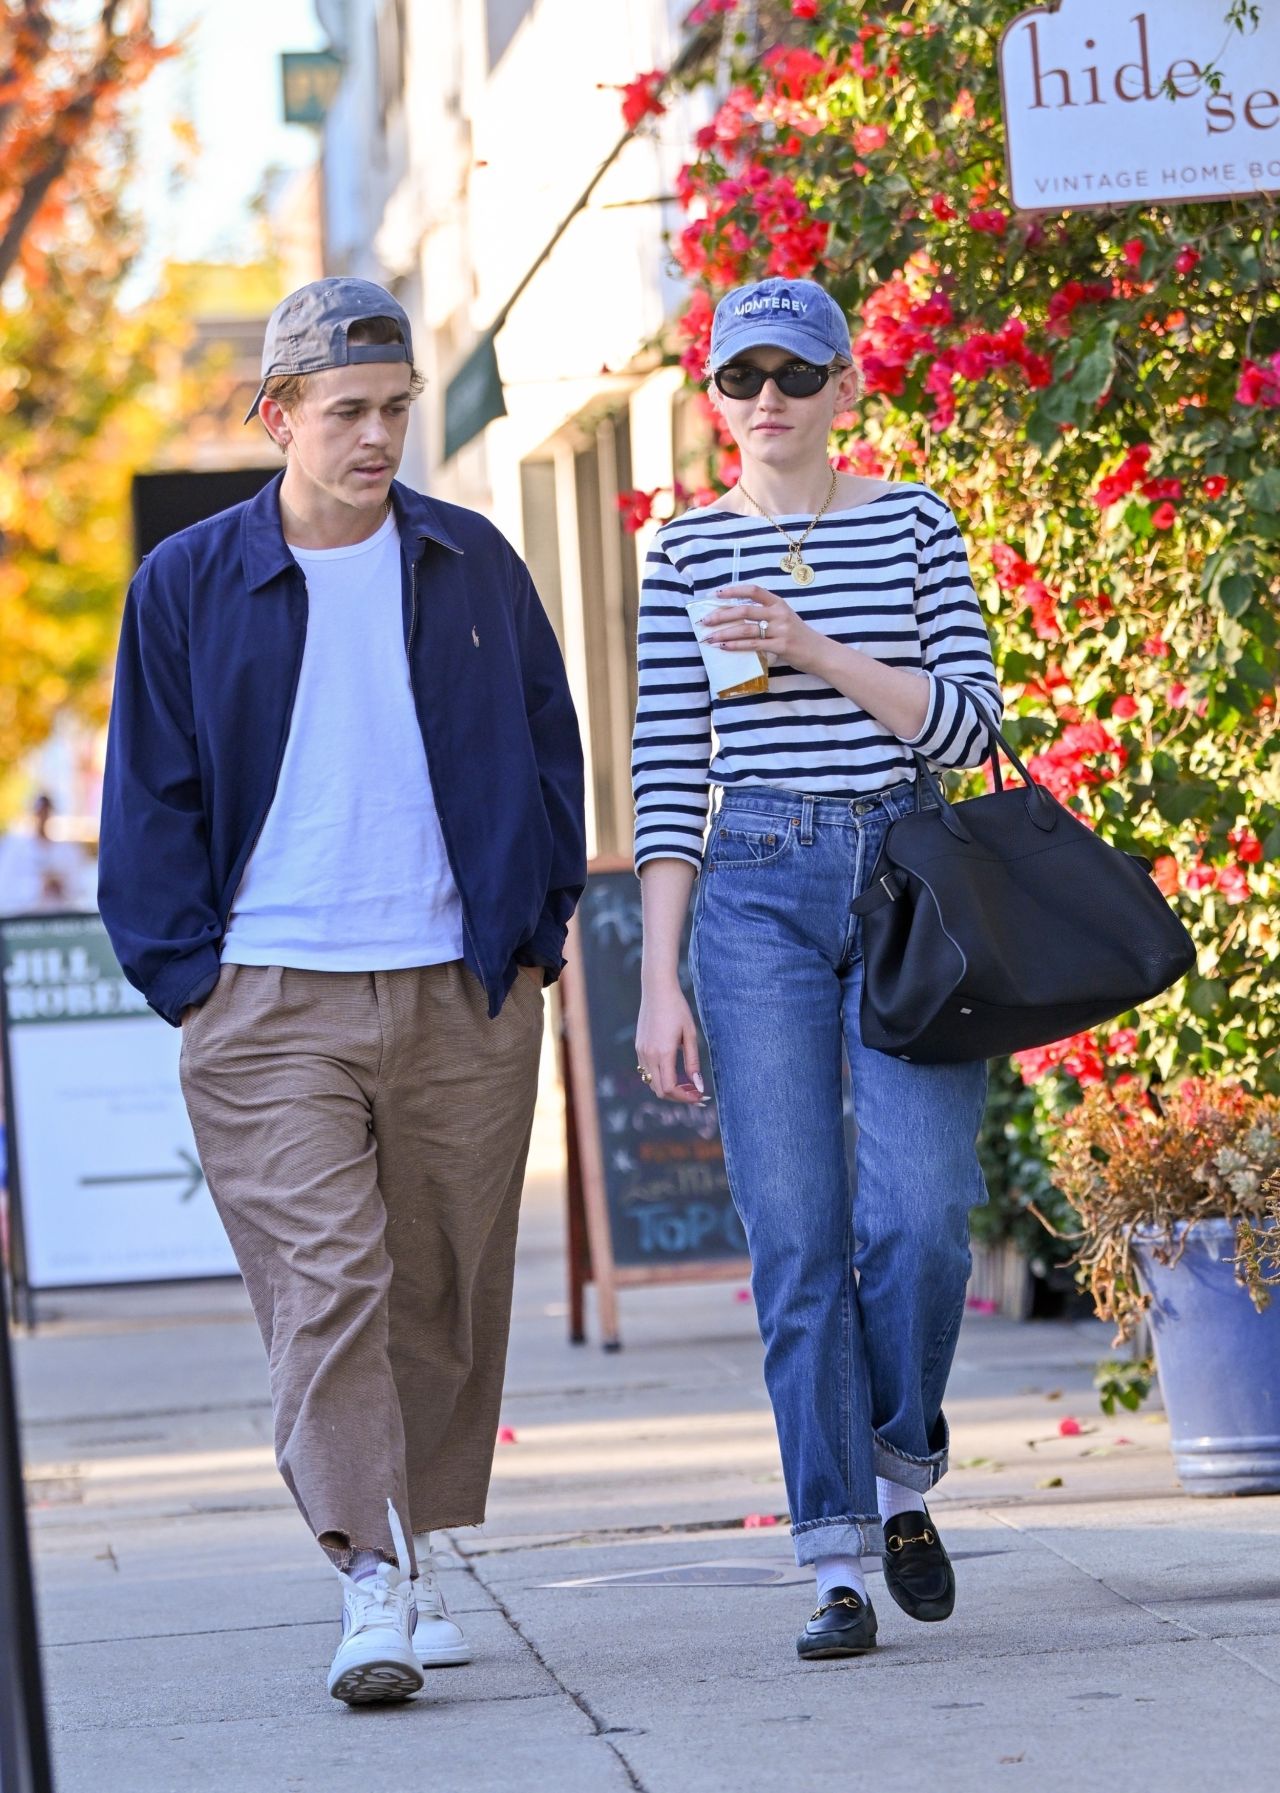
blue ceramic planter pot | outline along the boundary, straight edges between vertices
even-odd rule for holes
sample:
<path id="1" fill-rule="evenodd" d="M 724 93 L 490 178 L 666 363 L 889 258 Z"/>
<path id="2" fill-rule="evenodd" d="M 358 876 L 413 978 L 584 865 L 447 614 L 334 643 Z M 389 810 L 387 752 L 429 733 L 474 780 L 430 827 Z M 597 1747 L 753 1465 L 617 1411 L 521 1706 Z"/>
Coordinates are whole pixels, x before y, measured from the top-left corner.
<path id="1" fill-rule="evenodd" d="M 1177 1264 L 1161 1264 L 1152 1249 L 1164 1235 L 1140 1229 L 1132 1242 L 1143 1282 L 1153 1301 L 1149 1312 L 1162 1394 L 1170 1422 L 1176 1472 L 1187 1494 L 1206 1496 L 1280 1492 L 1280 1289 L 1261 1314 L 1237 1282 L 1231 1261 L 1235 1254 L 1235 1223 L 1213 1219 L 1192 1226 Z"/>

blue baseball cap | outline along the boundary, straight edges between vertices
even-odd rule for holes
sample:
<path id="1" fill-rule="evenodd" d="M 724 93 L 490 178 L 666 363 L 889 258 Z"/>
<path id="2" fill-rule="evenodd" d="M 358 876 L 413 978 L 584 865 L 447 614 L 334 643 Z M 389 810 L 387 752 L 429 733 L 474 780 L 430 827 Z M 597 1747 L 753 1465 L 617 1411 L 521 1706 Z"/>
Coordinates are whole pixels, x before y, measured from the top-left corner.
<path id="1" fill-rule="evenodd" d="M 334 276 L 312 282 L 287 296 L 273 311 L 267 325 L 261 363 L 261 385 L 244 420 L 246 424 L 257 414 L 269 378 L 278 375 L 311 373 L 334 367 L 380 362 L 412 362 L 412 338 L 408 315 L 389 291 L 371 281 L 349 276 Z M 349 343 L 348 331 L 353 322 L 374 317 L 390 319 L 399 329 L 402 341 L 390 343 Z"/>
<path id="2" fill-rule="evenodd" d="M 714 312 L 709 363 L 713 371 L 750 348 L 767 346 L 783 349 L 816 365 L 828 365 L 834 360 L 852 361 L 850 333 L 846 316 L 830 294 L 815 282 L 801 279 L 791 280 L 774 277 L 734 289 L 721 298 Z"/>

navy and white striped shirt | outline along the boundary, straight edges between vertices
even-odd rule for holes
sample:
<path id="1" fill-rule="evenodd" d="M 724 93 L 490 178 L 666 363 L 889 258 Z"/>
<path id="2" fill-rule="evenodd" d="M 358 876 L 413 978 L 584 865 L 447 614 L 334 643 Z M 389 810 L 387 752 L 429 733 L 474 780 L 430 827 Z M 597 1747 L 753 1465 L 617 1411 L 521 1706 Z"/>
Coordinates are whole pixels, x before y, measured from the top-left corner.
<path id="1" fill-rule="evenodd" d="M 636 810 L 635 865 L 661 855 L 700 864 L 710 784 L 730 789 L 762 784 L 819 796 L 874 792 L 914 776 L 912 748 L 940 767 L 977 765 L 986 751 L 985 719 L 998 721 L 1003 708 L 988 633 L 974 590 L 964 543 L 949 505 L 927 486 L 904 482 L 851 509 L 820 519 L 802 551 L 817 578 L 802 588 L 779 568 L 786 544 L 769 521 L 709 508 L 684 513 L 658 532 L 647 559 L 639 614 L 639 691 L 632 766 Z M 766 693 L 713 700 L 686 603 L 742 582 L 755 584 L 784 597 L 804 621 L 836 641 L 856 647 L 888 666 L 924 671 L 932 687 L 924 727 L 914 741 L 902 742 L 846 696 L 813 675 L 774 664 Z M 806 526 L 807 515 L 779 518 L 793 538 Z"/>

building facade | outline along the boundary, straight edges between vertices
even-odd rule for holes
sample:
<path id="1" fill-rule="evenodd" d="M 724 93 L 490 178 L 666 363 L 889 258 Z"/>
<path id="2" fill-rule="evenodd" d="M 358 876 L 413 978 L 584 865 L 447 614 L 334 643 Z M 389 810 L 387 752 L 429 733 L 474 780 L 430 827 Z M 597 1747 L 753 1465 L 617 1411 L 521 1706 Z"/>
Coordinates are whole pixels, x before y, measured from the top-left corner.
<path id="1" fill-rule="evenodd" d="M 416 412 L 403 475 L 422 489 L 489 514 L 527 558 L 562 643 L 587 741 L 589 846 L 598 856 L 630 853 L 629 737 L 633 710 L 639 538 L 624 532 L 616 500 L 620 491 L 672 486 L 690 422 L 680 369 L 664 363 L 665 330 L 684 291 L 672 272 L 665 234 L 677 223 L 674 178 L 712 98 L 681 100 L 635 135 L 625 132 L 618 89 L 644 71 L 667 68 L 693 39 L 713 56 L 718 26 L 688 26 L 691 0 L 316 0 L 317 13 L 345 67 L 324 127 L 322 169 L 326 272 L 360 273 L 393 289 L 414 322 L 416 359 L 429 384 Z M 505 412 L 476 427 L 495 407 L 495 360 Z"/>

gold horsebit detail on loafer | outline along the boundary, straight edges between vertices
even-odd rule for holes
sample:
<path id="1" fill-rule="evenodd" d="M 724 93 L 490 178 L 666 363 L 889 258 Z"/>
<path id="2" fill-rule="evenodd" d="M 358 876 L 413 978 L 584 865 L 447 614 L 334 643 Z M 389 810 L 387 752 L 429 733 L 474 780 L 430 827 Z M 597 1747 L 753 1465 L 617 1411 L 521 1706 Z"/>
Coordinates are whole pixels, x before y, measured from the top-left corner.
<path id="1" fill-rule="evenodd" d="M 811 1616 L 811 1622 L 818 1620 L 835 1607 L 846 1607 L 854 1611 L 861 1610 L 863 1603 L 856 1595 L 850 1595 L 834 1601 L 821 1604 Z"/>
<path id="2" fill-rule="evenodd" d="M 896 1536 L 887 1540 L 887 1549 L 893 1553 L 898 1553 L 908 1545 L 917 1544 L 935 1545 L 938 1541 L 936 1534 L 929 1528 L 925 1528 L 921 1533 L 913 1537 L 904 1537 Z"/>

